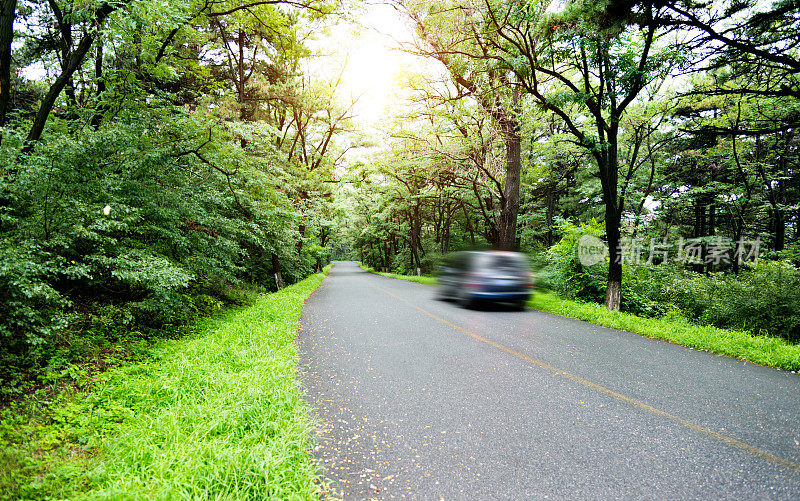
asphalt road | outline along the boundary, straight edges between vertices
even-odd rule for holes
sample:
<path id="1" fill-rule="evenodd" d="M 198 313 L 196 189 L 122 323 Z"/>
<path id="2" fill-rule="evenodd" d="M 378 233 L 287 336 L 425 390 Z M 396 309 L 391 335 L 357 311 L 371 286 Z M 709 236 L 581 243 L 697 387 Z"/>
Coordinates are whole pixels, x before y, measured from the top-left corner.
<path id="1" fill-rule="evenodd" d="M 368 274 L 350 262 L 337 262 L 319 289 L 305 302 L 298 339 L 302 382 L 319 427 L 314 453 L 338 495 L 345 499 L 400 498 L 423 499 L 800 499 L 800 376 L 542 312 L 496 309 L 468 310 L 434 299 L 435 287 Z"/>

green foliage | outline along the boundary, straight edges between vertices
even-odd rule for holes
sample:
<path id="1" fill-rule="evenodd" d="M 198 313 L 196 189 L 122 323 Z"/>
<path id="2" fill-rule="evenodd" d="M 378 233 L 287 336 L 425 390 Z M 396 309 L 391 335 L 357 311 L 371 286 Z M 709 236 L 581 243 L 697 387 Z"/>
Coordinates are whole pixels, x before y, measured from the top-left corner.
<path id="1" fill-rule="evenodd" d="M 549 266 L 541 271 L 538 279 L 540 287 L 554 290 L 565 297 L 586 301 L 601 302 L 605 292 L 606 280 L 602 262 L 592 266 L 583 266 L 578 257 L 578 245 L 581 238 L 585 235 L 590 235 L 600 238 L 604 233 L 604 225 L 592 219 L 591 222 L 575 225 L 566 220 L 561 222 L 559 229 L 563 236 L 560 241 L 548 250 Z"/>
<path id="2" fill-rule="evenodd" d="M 65 327 L 71 318 L 67 309 L 70 305 L 69 301 L 50 284 L 58 277 L 60 268 L 51 255 L 45 252 L 28 242 L 17 243 L 4 238 L 0 243 L 0 308 L 3 312 L 3 319 L 0 323 L 0 358 L 3 362 L 2 366 L 6 368 L 12 353 L 27 353 L 51 339 L 55 332 Z"/>
<path id="3" fill-rule="evenodd" d="M 635 266 L 623 265 L 623 272 L 621 310 L 636 315 L 647 317 L 659 317 L 669 312 L 671 305 L 660 298 L 658 294 L 661 290 L 664 279 L 676 271 L 665 266 Z"/>
<path id="4" fill-rule="evenodd" d="M 194 335 L 175 341 L 161 341 L 148 350 L 145 362 L 125 364 L 104 373 L 90 390 L 48 403 L 35 401 L 0 412 L 0 486 L 8 496 L 25 499 L 80 497 L 97 498 L 119 497 L 169 499 L 180 497 L 203 498 L 240 498 L 315 499 L 321 494 L 316 469 L 309 457 L 311 423 L 297 383 L 295 335 L 303 302 L 322 281 L 321 273 L 275 294 L 261 295 L 253 306 L 201 321 Z M 78 367 L 70 367 L 76 378 L 86 377 Z"/>
<path id="5" fill-rule="evenodd" d="M 655 318 L 676 313 L 695 323 L 781 337 L 793 342 L 800 341 L 800 270 L 789 261 L 762 261 L 741 271 L 739 275 L 721 272 L 707 274 L 695 273 L 675 264 L 623 266 L 623 279 L 621 309 L 635 315 Z M 602 225 L 593 221 L 578 225 L 564 222 L 559 226 L 564 237 L 547 252 L 547 263 L 539 270 L 538 281 L 541 289 L 552 290 L 563 297 L 591 303 L 602 303 L 605 291 L 604 263 L 585 267 L 578 259 L 578 242 L 583 235 L 602 236 Z"/>
<path id="6" fill-rule="evenodd" d="M 135 120 L 112 123 L 96 133 L 88 133 L 76 139 L 59 136 L 38 148 L 35 154 L 19 165 L 14 180 L 1 186 L 12 203 L 3 230 L 3 267 L 0 271 L 0 296 L 8 313 L 0 323 L 0 353 L 7 365 L 34 367 L 48 362 L 60 343 L 75 344 L 68 338 L 81 337 L 79 329 L 88 328 L 97 335 L 101 330 L 92 318 L 125 319 L 118 327 L 133 329 L 137 324 L 154 330 L 179 324 L 219 308 L 221 298 L 213 298 L 214 283 L 237 282 L 248 277 L 241 266 L 246 246 L 252 241 L 254 232 L 244 232 L 237 214 L 226 208 L 232 192 L 224 178 L 186 157 L 174 158 L 169 140 L 182 139 L 190 141 L 204 124 L 179 112 L 167 120 L 139 114 Z M 181 172 L 188 168 L 206 170 L 202 186 Z M 275 244 L 265 238 L 257 243 L 263 253 Z M 109 305 L 120 311 L 110 317 L 102 313 Z M 10 376 L 4 373 L 5 388 L 10 385 Z"/>
<path id="7" fill-rule="evenodd" d="M 52 362 L 59 366 L 79 362 L 123 341 L 159 336 L 202 315 L 212 314 L 228 304 L 246 304 L 253 298 L 235 291 L 246 289 L 276 290 L 279 282 L 294 284 L 325 264 L 330 256 L 322 232 L 334 232 L 329 223 L 330 189 L 323 183 L 332 176 L 334 146 L 322 151 L 318 145 L 342 128 L 343 122 L 326 128 L 321 111 L 335 108 L 334 96 L 316 83 L 310 91 L 296 69 L 310 53 L 302 43 L 300 13 L 267 5 L 210 20 L 202 14 L 211 5 L 171 2 L 135 3 L 115 11 L 89 53 L 103 55 L 102 76 L 95 76 L 95 61 L 84 60 L 80 79 L 70 83 L 80 95 L 73 100 L 70 90 L 58 99 L 41 140 L 24 144 L 31 117 L 50 81 L 19 81 L 17 94 L 34 100 L 30 103 L 14 103 L 10 121 L 0 129 L 0 306 L 5 313 L 0 320 L 0 387 L 5 396 L 23 393 Z M 247 86 L 247 103 L 289 95 L 282 107 L 254 117 L 239 112 L 240 96 L 228 75 L 203 57 L 220 48 L 218 29 L 247 30 L 248 54 L 260 54 L 240 63 L 259 72 Z M 59 73 L 58 29 L 52 40 L 43 40 L 39 33 L 26 33 L 24 46 L 15 49 L 15 64 L 38 62 Z M 94 7 L 52 2 L 25 7 L 30 18 L 53 19 L 52 6 L 59 4 L 65 17 L 84 24 Z M 304 114 L 302 131 L 294 122 L 283 119 L 293 113 Z M 302 134 L 304 151 L 301 156 L 291 139 Z M 333 4 L 313 2 L 327 13 Z M 312 159 L 304 165 L 296 160 L 299 156 Z"/>
<path id="8" fill-rule="evenodd" d="M 705 324 L 750 331 L 755 334 L 761 334 L 782 337 L 792 342 L 800 342 L 800 271 L 791 263 L 779 261 L 761 261 L 754 266 L 737 275 L 717 273 L 707 276 L 694 274 L 671 279 L 664 277 L 663 288 L 659 298 L 672 304 L 688 317 Z"/>

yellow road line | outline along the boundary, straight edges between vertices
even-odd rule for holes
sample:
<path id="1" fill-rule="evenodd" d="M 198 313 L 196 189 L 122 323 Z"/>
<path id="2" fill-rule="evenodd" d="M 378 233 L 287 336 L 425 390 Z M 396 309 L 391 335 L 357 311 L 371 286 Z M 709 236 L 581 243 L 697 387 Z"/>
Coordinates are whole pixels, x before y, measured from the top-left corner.
<path id="1" fill-rule="evenodd" d="M 477 340 L 490 345 L 544 369 L 622 401 L 655 415 L 669 419 L 696 432 L 707 436 L 729 446 L 743 451 L 796 473 L 800 473 L 800 463 L 785 459 L 768 452 L 712 430 L 639 401 L 621 394 L 575 375 L 559 369 L 546 363 L 492 341 L 437 316 L 382 288 L 378 288 L 389 295 L 406 303 L 430 317 L 468 335 Z"/>

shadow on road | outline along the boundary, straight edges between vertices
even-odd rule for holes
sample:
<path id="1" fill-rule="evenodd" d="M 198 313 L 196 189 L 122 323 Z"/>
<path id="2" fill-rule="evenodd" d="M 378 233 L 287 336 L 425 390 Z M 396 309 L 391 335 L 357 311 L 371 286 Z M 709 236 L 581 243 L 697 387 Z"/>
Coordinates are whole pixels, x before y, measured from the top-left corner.
<path id="1" fill-rule="evenodd" d="M 485 301 L 474 303 L 467 307 L 461 306 L 449 299 L 440 299 L 440 301 L 450 303 L 457 307 L 475 311 L 490 312 L 516 312 L 521 313 L 527 310 L 525 309 L 513 304 L 505 303 L 497 303 Z"/>

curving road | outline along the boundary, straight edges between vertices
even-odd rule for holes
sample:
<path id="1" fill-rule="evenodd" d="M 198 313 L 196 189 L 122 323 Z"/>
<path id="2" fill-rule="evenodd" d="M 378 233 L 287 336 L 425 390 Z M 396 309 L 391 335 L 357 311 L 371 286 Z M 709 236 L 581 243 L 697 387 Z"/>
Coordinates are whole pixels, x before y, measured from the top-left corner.
<path id="1" fill-rule="evenodd" d="M 368 274 L 351 262 L 337 262 L 322 285 L 305 304 L 298 339 L 302 382 L 319 427 L 314 454 L 339 497 L 346 499 L 561 499 L 800 499 L 800 376 L 542 312 L 495 309 L 468 310 L 434 299 L 435 287 Z"/>

